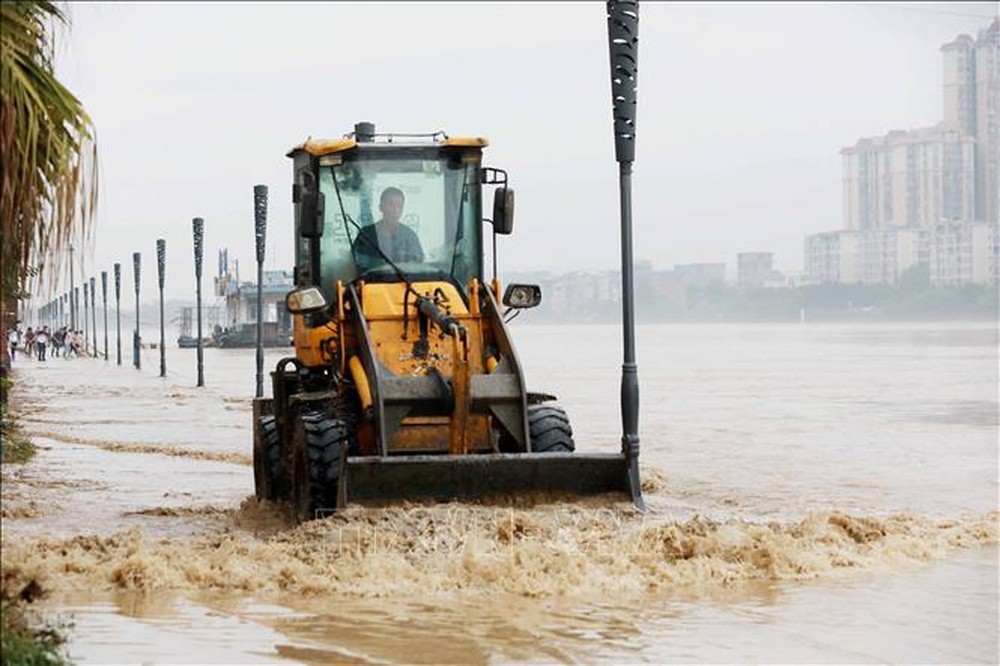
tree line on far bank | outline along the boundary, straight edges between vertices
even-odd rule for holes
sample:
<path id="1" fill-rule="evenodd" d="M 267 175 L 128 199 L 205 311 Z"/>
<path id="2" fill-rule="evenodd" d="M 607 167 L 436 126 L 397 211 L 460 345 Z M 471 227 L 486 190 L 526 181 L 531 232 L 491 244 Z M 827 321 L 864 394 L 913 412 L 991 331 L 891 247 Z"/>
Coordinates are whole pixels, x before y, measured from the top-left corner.
<path id="1" fill-rule="evenodd" d="M 636 283 L 636 319 L 641 323 L 672 322 L 706 322 L 893 321 L 997 320 L 1000 315 L 1000 291 L 996 285 L 965 285 L 931 286 L 927 266 L 922 264 L 905 271 L 895 284 L 826 284 L 781 288 L 740 288 L 719 282 L 688 286 L 670 293 L 654 292 Z M 524 322 L 541 323 L 581 322 L 612 323 L 620 321 L 621 305 L 619 301 L 582 302 L 577 300 L 570 304 L 546 303 L 544 292 L 542 306 L 525 317 Z"/>

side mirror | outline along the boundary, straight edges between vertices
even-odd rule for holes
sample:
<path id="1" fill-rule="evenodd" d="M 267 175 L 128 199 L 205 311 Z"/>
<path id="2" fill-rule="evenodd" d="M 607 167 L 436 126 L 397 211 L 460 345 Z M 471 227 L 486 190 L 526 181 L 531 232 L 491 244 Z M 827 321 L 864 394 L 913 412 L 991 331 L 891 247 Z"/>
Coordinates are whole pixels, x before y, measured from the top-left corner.
<path id="1" fill-rule="evenodd" d="M 541 301 L 541 290 L 538 285 L 524 284 L 509 284 L 506 289 L 502 301 L 505 306 L 516 309 L 527 309 L 535 307 L 539 305 Z"/>
<path id="2" fill-rule="evenodd" d="M 325 203 L 323 194 L 317 190 L 315 176 L 310 172 L 304 172 L 302 187 L 293 194 L 293 198 L 298 194 L 299 214 L 299 233 L 304 238 L 318 238 L 322 236 L 323 228 Z"/>
<path id="3" fill-rule="evenodd" d="M 321 291 L 315 287 L 309 287 L 292 291 L 287 294 L 285 299 L 288 312 L 295 314 L 306 314 L 322 310 L 326 307 L 327 303 Z"/>
<path id="4" fill-rule="evenodd" d="M 492 223 L 496 234 L 507 235 L 512 234 L 513 226 L 514 202 L 514 190 L 508 187 L 502 187 L 494 191 Z"/>

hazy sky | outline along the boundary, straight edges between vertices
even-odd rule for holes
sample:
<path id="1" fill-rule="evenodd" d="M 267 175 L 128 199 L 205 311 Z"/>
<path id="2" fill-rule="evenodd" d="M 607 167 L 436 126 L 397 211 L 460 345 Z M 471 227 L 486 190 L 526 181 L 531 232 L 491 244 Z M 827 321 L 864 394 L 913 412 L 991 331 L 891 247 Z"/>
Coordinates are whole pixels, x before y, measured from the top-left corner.
<path id="1" fill-rule="evenodd" d="M 617 167 L 614 161 L 604 2 L 272 3 L 73 3 L 68 4 L 73 27 L 58 43 L 57 74 L 82 101 L 96 123 L 101 172 L 100 204 L 94 248 L 84 259 L 87 276 L 122 262 L 124 284 L 132 285 L 131 253 L 143 252 L 143 294 L 154 296 L 156 237 L 168 240 L 167 297 L 188 297 L 194 293 L 191 218 L 205 217 L 205 290 L 210 291 L 220 246 L 240 259 L 241 277 L 252 278 L 254 262 L 252 186 L 265 183 L 271 189 L 266 268 L 288 268 L 292 260 L 289 148 L 308 137 L 339 137 L 366 119 L 382 131 L 484 135 L 492 141 L 483 163 L 508 170 L 517 194 L 515 235 L 500 239 L 500 270 L 617 268 L 619 256 Z M 733 263 L 739 251 L 773 251 L 779 270 L 801 270 L 804 235 L 841 227 L 841 149 L 861 137 L 932 124 L 942 119 L 940 44 L 986 26 L 998 3 L 644 3 L 640 3 L 638 116 L 634 192 L 636 256 L 662 269 L 698 260 Z"/>

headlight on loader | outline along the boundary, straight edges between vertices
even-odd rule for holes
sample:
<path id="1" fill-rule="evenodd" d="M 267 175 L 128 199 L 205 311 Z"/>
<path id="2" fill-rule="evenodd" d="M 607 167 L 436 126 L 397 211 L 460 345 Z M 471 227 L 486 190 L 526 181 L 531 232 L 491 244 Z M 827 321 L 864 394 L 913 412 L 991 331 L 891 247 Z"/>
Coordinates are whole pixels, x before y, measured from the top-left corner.
<path id="1" fill-rule="evenodd" d="M 286 306 L 288 311 L 293 314 L 305 314 L 318 311 L 324 309 L 327 304 L 323 295 L 319 289 L 315 287 L 308 287 L 308 288 L 296 290 L 288 293 L 286 297 Z"/>

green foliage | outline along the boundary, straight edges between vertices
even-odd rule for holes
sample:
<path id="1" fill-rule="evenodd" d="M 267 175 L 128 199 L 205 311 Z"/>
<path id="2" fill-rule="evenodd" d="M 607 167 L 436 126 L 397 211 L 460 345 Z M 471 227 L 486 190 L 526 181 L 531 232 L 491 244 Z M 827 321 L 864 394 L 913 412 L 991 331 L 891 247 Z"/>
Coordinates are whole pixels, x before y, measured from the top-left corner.
<path id="1" fill-rule="evenodd" d="M 0 457 L 3 463 L 25 463 L 33 457 L 37 450 L 33 443 L 19 430 L 16 423 L 8 418 L 8 405 L 5 399 L 0 405 L 0 449 L 1 453 Z M 13 383 L 4 376 L 0 381 L 0 391 L 6 397 Z"/>
<path id="2" fill-rule="evenodd" d="M 97 203 L 97 167 L 93 126 L 80 101 L 54 76 L 55 28 L 68 23 L 64 10 L 57 3 L 46 0 L 0 2 L 0 121 L 0 152 L 3 156 L 0 193 L 0 309 L 3 334 L 11 323 L 12 303 L 24 293 L 28 278 L 39 275 L 45 266 L 59 274 L 60 250 L 87 231 Z"/>
<path id="3" fill-rule="evenodd" d="M 914 265 L 902 272 L 898 279 L 898 287 L 900 291 L 908 293 L 917 293 L 925 291 L 931 288 L 930 275 L 930 267 L 929 263 L 923 262 Z"/>
<path id="4" fill-rule="evenodd" d="M 26 618 L 23 604 L 5 601 L 0 604 L 0 661 L 7 666 L 56 666 L 71 663 L 61 654 L 59 646 L 63 641 L 56 630 L 46 626 L 31 628 Z"/>

